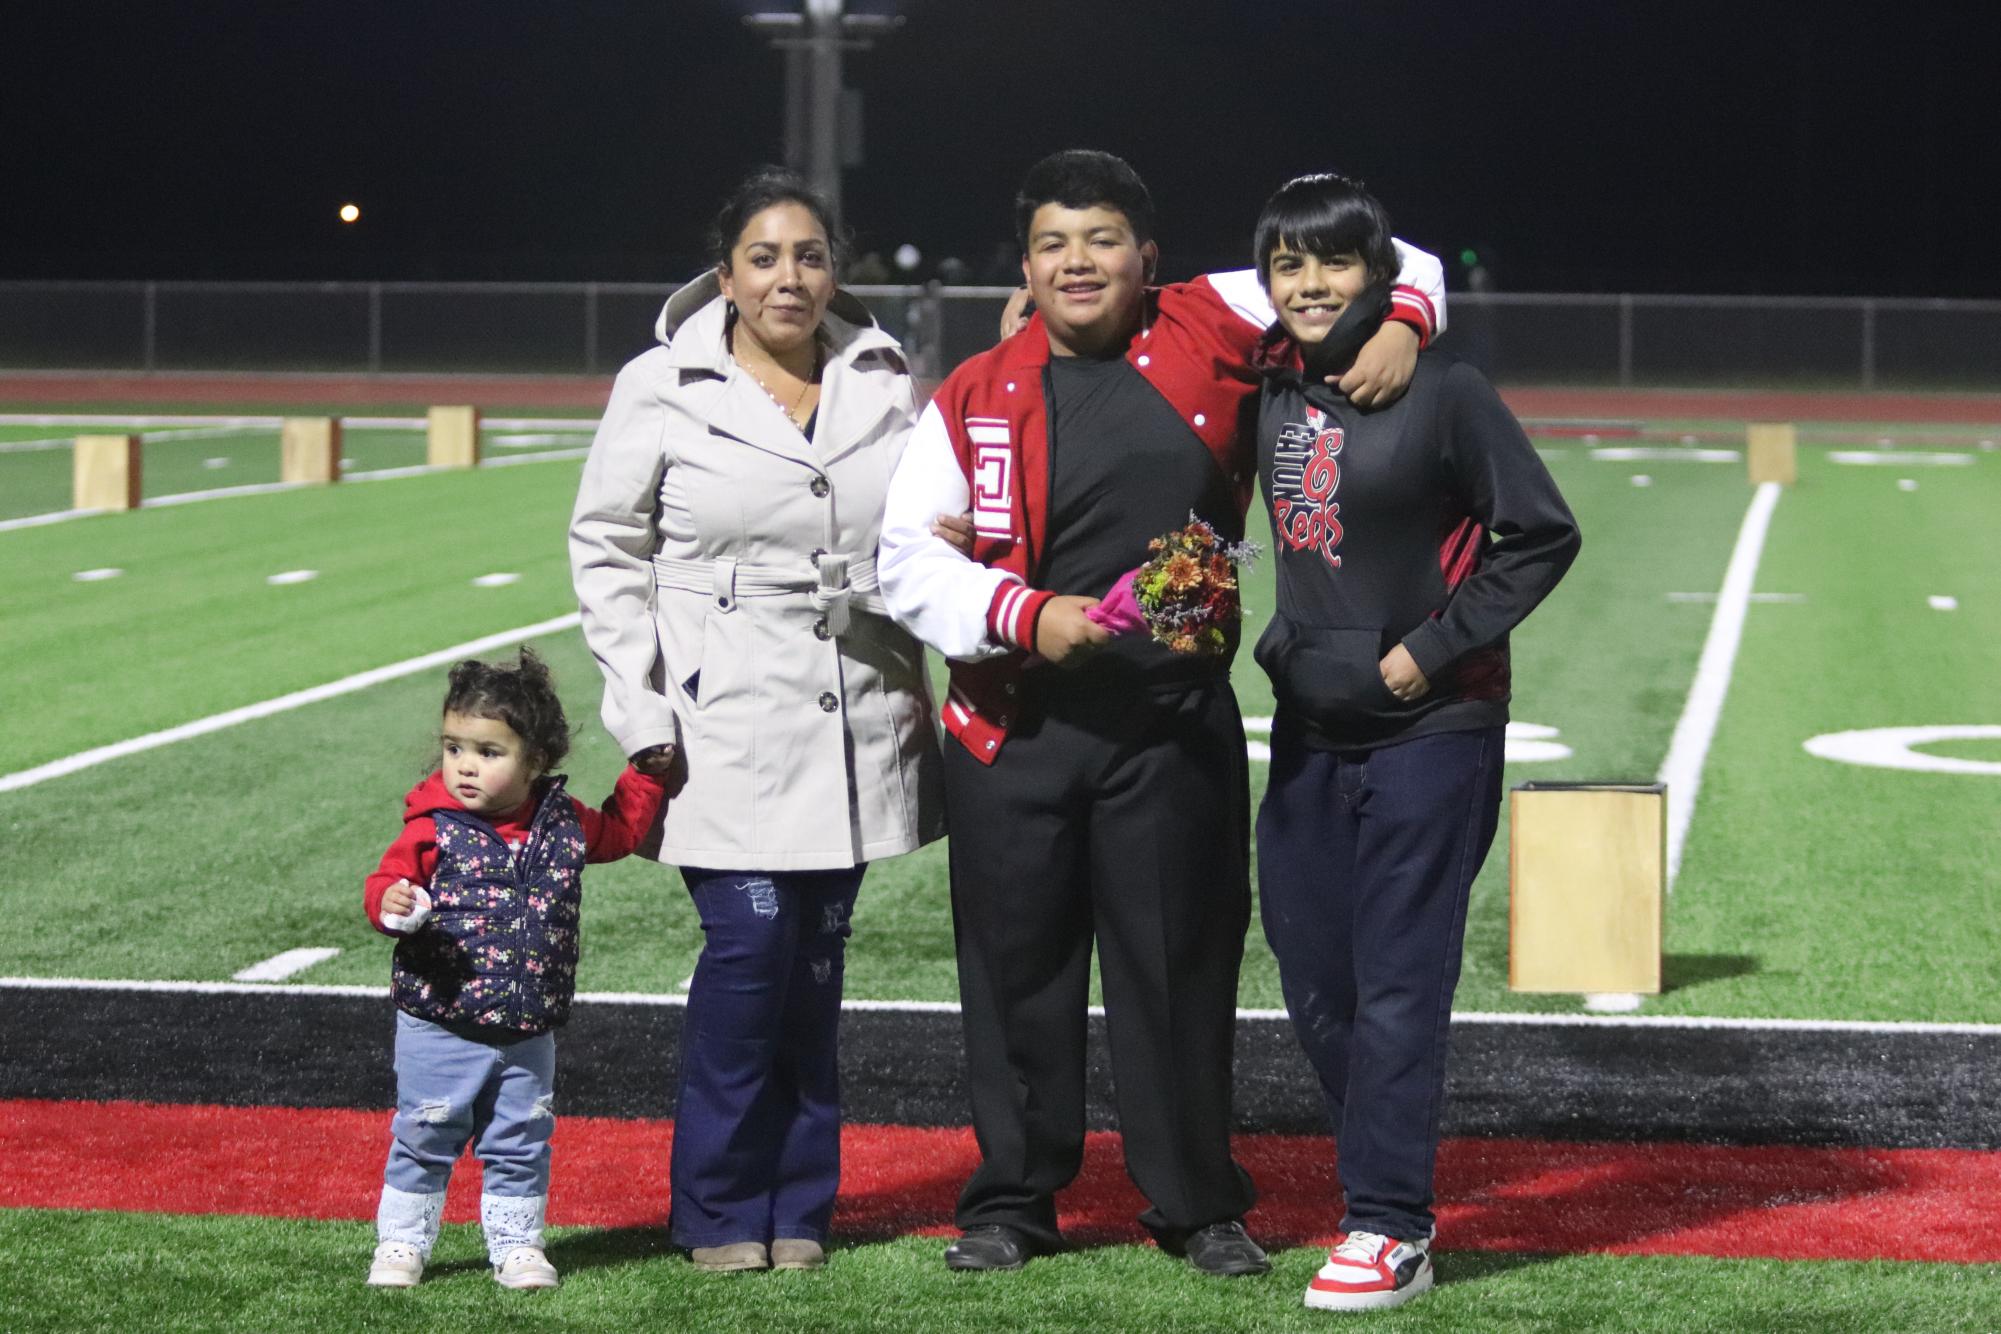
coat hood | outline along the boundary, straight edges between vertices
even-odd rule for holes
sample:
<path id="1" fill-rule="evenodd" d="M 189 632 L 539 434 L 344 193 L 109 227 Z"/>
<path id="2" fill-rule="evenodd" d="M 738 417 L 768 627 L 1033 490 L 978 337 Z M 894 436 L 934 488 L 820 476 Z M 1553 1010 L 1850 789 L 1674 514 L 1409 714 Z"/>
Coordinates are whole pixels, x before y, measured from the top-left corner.
<path id="1" fill-rule="evenodd" d="M 722 298 L 718 274 L 711 268 L 670 295 L 655 323 L 656 340 L 673 350 L 677 366 L 723 371 L 730 361 L 722 337 L 728 323 L 728 302 Z M 849 291 L 837 288 L 830 300 L 818 336 L 834 358 L 846 359 L 873 348 L 895 349 L 895 341 L 879 327 L 867 307 Z"/>

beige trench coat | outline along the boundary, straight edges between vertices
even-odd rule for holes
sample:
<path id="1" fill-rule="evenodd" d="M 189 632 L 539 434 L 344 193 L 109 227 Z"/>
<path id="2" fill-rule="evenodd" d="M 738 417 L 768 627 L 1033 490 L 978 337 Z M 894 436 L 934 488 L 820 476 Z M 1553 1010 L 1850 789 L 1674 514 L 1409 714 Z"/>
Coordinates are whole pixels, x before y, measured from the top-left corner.
<path id="1" fill-rule="evenodd" d="M 667 805 L 660 859 L 669 864 L 743 870 L 831 869 L 907 852 L 943 835 L 942 779 L 922 647 L 884 615 L 873 570 L 887 487 L 915 420 L 915 391 L 897 346 L 852 298 L 838 295 L 819 333 L 825 362 L 815 438 L 808 441 L 726 349 L 726 306 L 708 276 L 674 294 L 655 328 L 661 344 L 622 368 L 584 470 L 570 532 L 571 563 L 585 635 L 606 679 L 602 720 L 627 755 L 670 741 L 680 746 L 686 783 Z"/>

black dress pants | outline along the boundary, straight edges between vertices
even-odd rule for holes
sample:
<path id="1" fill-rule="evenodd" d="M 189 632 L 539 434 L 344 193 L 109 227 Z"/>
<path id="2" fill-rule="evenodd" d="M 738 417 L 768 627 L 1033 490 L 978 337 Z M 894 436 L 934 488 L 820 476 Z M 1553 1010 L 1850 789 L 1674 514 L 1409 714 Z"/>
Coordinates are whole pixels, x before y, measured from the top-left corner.
<path id="1" fill-rule="evenodd" d="M 960 1227 L 1005 1223 L 1050 1246 L 1059 1243 L 1053 1197 L 1080 1169 L 1084 1142 L 1086 1025 L 1092 948 L 1097 942 L 1125 1166 L 1151 1206 L 1140 1220 L 1159 1237 L 1176 1238 L 1202 1226 L 1243 1216 L 1256 1193 L 1229 1150 L 1236 987 L 1249 915 L 1247 764 L 1241 718 L 1226 680 L 1167 693 L 1066 693 L 1059 682 L 1025 687 L 1024 716 L 990 768 L 948 741 L 946 764 L 954 925 L 973 1117 L 983 1161 L 959 1198 Z"/>

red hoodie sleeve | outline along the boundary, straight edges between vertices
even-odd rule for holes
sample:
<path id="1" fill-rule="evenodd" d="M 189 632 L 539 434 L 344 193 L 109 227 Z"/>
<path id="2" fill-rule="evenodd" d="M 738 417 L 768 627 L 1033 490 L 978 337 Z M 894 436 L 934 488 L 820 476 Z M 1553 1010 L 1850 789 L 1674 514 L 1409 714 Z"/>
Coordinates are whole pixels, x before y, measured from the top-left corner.
<path id="1" fill-rule="evenodd" d="M 586 840 L 587 862 L 596 863 L 615 861 L 631 854 L 648 832 L 665 798 L 665 789 L 661 780 L 647 775 L 628 765 L 618 778 L 613 791 L 599 811 L 572 797 Z"/>
<path id="2" fill-rule="evenodd" d="M 364 908 L 369 922 L 376 930 L 392 936 L 401 936 L 398 932 L 390 931 L 382 925 L 382 901 L 385 891 L 401 879 L 427 888 L 436 864 L 436 831 L 434 822 L 426 817 L 408 821 L 397 839 L 384 854 L 376 870 L 365 879 Z"/>

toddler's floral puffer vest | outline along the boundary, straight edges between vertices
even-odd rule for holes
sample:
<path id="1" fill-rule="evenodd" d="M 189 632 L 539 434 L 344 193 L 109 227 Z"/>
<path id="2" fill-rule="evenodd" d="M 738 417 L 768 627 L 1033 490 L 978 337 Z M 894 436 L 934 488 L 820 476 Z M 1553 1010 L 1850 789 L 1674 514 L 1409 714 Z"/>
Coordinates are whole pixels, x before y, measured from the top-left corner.
<path id="1" fill-rule="evenodd" d="M 581 872 L 586 860 L 586 839 L 561 775 L 547 780 L 526 842 L 516 854 L 486 822 L 466 811 L 434 811 L 438 856 L 429 889 L 434 915 L 395 947 L 392 998 L 401 1010 L 430 1021 L 506 1032 L 539 1033 L 566 1021 L 574 993 L 578 946 Z"/>

